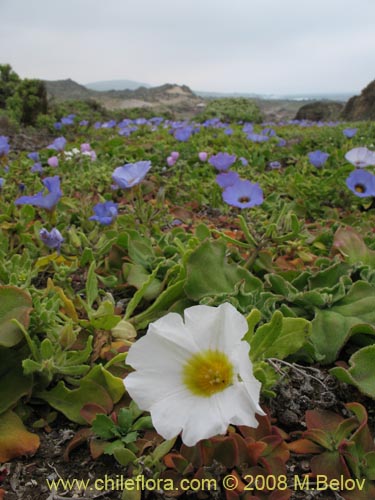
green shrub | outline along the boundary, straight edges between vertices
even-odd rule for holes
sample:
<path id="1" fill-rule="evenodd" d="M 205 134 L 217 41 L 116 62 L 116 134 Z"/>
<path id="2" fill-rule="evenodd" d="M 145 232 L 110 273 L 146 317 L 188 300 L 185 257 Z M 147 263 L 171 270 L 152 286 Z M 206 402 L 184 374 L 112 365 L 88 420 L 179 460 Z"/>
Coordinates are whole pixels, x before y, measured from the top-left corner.
<path id="1" fill-rule="evenodd" d="M 262 119 L 261 111 L 255 101 L 247 98 L 222 98 L 218 99 L 215 99 L 209 102 L 202 113 L 198 115 L 198 120 L 204 120 L 214 118 L 218 118 L 223 121 L 242 121 L 260 123 Z"/>

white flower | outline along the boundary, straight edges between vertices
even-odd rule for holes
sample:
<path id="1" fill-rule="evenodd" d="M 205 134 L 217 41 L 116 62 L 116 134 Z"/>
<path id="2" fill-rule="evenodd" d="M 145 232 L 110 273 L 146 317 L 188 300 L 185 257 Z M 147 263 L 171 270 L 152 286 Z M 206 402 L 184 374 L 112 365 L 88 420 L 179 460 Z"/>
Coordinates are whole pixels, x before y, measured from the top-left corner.
<path id="1" fill-rule="evenodd" d="M 132 398 L 142 410 L 150 411 L 153 424 L 157 432 L 166 439 L 170 439 L 182 432 L 182 440 L 188 446 L 194 446 L 198 441 L 220 434 L 225 434 L 229 424 L 257 427 L 258 423 L 254 413 L 265 415 L 258 403 L 261 385 L 253 375 L 252 366 L 249 356 L 249 344 L 242 340 L 248 329 L 246 320 L 229 302 L 216 307 L 200 305 L 191 307 L 185 310 L 184 319 L 177 313 L 170 313 L 150 325 L 147 334 L 136 342 L 129 350 L 126 362 L 136 370 L 128 375 L 125 380 L 126 389 Z"/>
<path id="2" fill-rule="evenodd" d="M 345 155 L 346 160 L 355 166 L 361 168 L 366 167 L 371 165 L 375 165 L 375 152 L 370 150 L 365 147 L 359 147 L 352 149 Z"/>

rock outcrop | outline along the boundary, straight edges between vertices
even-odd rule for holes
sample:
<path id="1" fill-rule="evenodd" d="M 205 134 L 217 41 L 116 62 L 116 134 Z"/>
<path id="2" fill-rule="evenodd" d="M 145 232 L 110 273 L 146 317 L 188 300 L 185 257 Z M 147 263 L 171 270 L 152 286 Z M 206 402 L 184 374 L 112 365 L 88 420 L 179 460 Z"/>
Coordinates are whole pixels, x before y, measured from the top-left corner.
<path id="1" fill-rule="evenodd" d="M 316 102 L 309 103 L 301 107 L 296 114 L 295 119 L 299 120 L 322 121 L 334 121 L 339 119 L 344 107 L 343 103 L 332 101 L 314 101 Z"/>
<path id="2" fill-rule="evenodd" d="M 342 119 L 346 121 L 354 121 L 371 120 L 375 120 L 375 79 L 371 83 L 364 88 L 359 96 L 354 96 L 350 98 L 345 107 L 342 113 Z"/>

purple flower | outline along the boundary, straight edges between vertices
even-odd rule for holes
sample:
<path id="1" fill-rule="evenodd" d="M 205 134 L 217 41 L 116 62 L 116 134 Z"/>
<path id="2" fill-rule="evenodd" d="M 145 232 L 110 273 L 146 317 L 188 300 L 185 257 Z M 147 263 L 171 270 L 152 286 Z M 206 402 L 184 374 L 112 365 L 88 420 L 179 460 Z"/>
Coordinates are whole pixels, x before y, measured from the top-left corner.
<path id="1" fill-rule="evenodd" d="M 242 165 L 244 166 L 248 166 L 248 160 L 246 158 L 242 157 L 239 158 L 239 159 Z"/>
<path id="2" fill-rule="evenodd" d="M 274 129 L 268 127 L 262 130 L 262 135 L 266 135 L 270 137 L 275 137 L 276 135 L 276 133 Z"/>
<path id="3" fill-rule="evenodd" d="M 346 180 L 346 185 L 356 196 L 361 197 L 375 196 L 375 175 L 365 170 L 357 169 L 352 172 Z"/>
<path id="4" fill-rule="evenodd" d="M 170 167 L 174 165 L 176 162 L 176 158 L 175 160 L 172 156 L 168 156 L 166 161 L 168 166 L 170 166 Z"/>
<path id="5" fill-rule="evenodd" d="M 53 149 L 59 151 L 63 151 L 65 147 L 67 141 L 66 140 L 64 137 L 58 137 L 60 138 L 56 138 L 48 147 L 47 145 L 47 149 Z"/>
<path id="6" fill-rule="evenodd" d="M 269 140 L 269 138 L 267 135 L 252 133 L 252 132 L 247 134 L 247 138 L 252 141 L 255 142 L 264 142 Z"/>
<path id="7" fill-rule="evenodd" d="M 352 149 L 345 155 L 346 160 L 356 167 L 363 168 L 371 165 L 375 165 L 375 152 L 370 150 L 365 147 L 359 147 Z"/>
<path id="8" fill-rule="evenodd" d="M 5 182 L 4 178 L 0 178 L 0 191 L 3 186 Z"/>
<path id="9" fill-rule="evenodd" d="M 229 155 L 228 153 L 224 152 L 225 153 L 222 152 L 210 157 L 209 162 L 210 164 L 220 171 L 227 170 L 236 160 L 236 155 Z"/>
<path id="10" fill-rule="evenodd" d="M 240 180 L 240 177 L 238 173 L 233 171 L 228 171 L 230 172 L 225 172 L 221 173 L 216 176 L 216 181 L 218 185 L 222 188 L 226 188 L 234 184 L 239 180 Z"/>
<path id="11" fill-rule="evenodd" d="M 151 161 L 141 161 L 131 164 L 127 164 L 116 168 L 112 174 L 112 178 L 119 188 L 130 188 L 140 183 L 144 178 L 151 167 Z"/>
<path id="12" fill-rule="evenodd" d="M 89 122 L 88 120 L 83 120 L 79 122 L 79 125 L 82 126 L 86 126 L 90 123 Z"/>
<path id="13" fill-rule="evenodd" d="M 74 123 L 74 119 L 72 117 L 69 116 L 61 118 L 61 123 L 64 125 L 73 125 Z"/>
<path id="14" fill-rule="evenodd" d="M 172 157 L 175 161 L 179 158 L 180 154 L 180 153 L 176 151 L 172 151 L 174 152 L 171 152 L 170 157 Z"/>
<path id="15" fill-rule="evenodd" d="M 234 184 L 228 187 L 222 192 L 223 200 L 228 204 L 240 208 L 249 208 L 254 206 L 259 205 L 263 202 L 263 193 L 261 188 L 258 183 L 252 183 L 248 180 L 239 180 Z"/>
<path id="16" fill-rule="evenodd" d="M 277 142 L 277 146 L 282 147 L 284 147 L 287 143 L 287 141 L 285 139 L 281 138 L 280 137 L 278 144 Z"/>
<path id="17" fill-rule="evenodd" d="M 28 154 L 27 157 L 35 162 L 38 162 L 39 160 L 39 153 L 37 152 L 32 152 Z"/>
<path id="18" fill-rule="evenodd" d="M 43 168 L 41 163 L 39 162 L 35 162 L 33 166 L 31 168 L 31 172 L 35 173 L 36 172 L 43 172 Z"/>
<path id="19" fill-rule="evenodd" d="M 347 128 L 343 130 L 344 137 L 351 138 L 355 136 L 358 130 L 357 128 Z"/>
<path id="20" fill-rule="evenodd" d="M 117 204 L 111 201 L 108 201 L 103 203 L 99 203 L 93 207 L 95 215 L 89 218 L 89 220 L 93 220 L 97 221 L 103 225 L 110 225 L 113 221 L 114 218 L 118 215 Z"/>
<path id="21" fill-rule="evenodd" d="M 208 157 L 208 153 L 203 151 L 198 153 L 199 160 L 202 162 L 206 162 Z"/>
<path id="22" fill-rule="evenodd" d="M 224 134 L 229 136 L 233 135 L 233 130 L 229 127 L 228 127 L 224 130 Z"/>
<path id="23" fill-rule="evenodd" d="M 0 158 L 1 156 L 5 156 L 9 153 L 10 147 L 8 143 L 8 137 L 4 136 L 0 136 Z"/>
<path id="24" fill-rule="evenodd" d="M 41 239 L 45 245 L 52 249 L 57 249 L 58 252 L 60 252 L 60 247 L 64 239 L 61 234 L 57 228 L 53 228 L 49 233 L 47 229 L 43 228 L 42 228 L 39 233 Z"/>
<path id="25" fill-rule="evenodd" d="M 322 167 L 330 155 L 328 153 L 320 151 L 321 150 L 318 150 L 308 153 L 309 160 L 312 165 L 318 168 Z"/>
<path id="26" fill-rule="evenodd" d="M 251 123 L 248 122 L 243 125 L 243 130 L 245 134 L 248 134 L 253 132 L 254 127 L 252 123 Z"/>
<path id="27" fill-rule="evenodd" d="M 84 152 L 89 152 L 93 149 L 91 149 L 91 145 L 88 143 L 82 143 L 80 147 L 80 151 L 83 153 Z"/>
<path id="28" fill-rule="evenodd" d="M 58 156 L 54 156 L 50 157 L 47 161 L 48 165 L 52 167 L 58 167 L 59 161 L 57 157 Z"/>
<path id="29" fill-rule="evenodd" d="M 268 163 L 268 167 L 273 170 L 274 169 L 280 169 L 281 167 L 281 163 L 278 161 L 272 161 Z"/>
<path id="30" fill-rule="evenodd" d="M 52 210 L 56 205 L 60 199 L 62 195 L 60 188 L 60 180 L 58 175 L 53 177 L 48 177 L 42 180 L 43 183 L 49 194 L 45 194 L 43 190 L 35 195 L 29 196 L 23 196 L 16 200 L 15 205 L 28 204 L 43 208 L 47 210 Z"/>
<path id="31" fill-rule="evenodd" d="M 181 142 L 185 142 L 189 139 L 193 132 L 193 127 L 191 126 L 187 126 L 183 127 L 180 127 L 175 130 L 174 135 L 175 139 L 176 139 Z"/>
<path id="32" fill-rule="evenodd" d="M 62 123 L 58 122 L 55 122 L 54 125 L 55 130 L 61 130 L 62 128 Z"/>

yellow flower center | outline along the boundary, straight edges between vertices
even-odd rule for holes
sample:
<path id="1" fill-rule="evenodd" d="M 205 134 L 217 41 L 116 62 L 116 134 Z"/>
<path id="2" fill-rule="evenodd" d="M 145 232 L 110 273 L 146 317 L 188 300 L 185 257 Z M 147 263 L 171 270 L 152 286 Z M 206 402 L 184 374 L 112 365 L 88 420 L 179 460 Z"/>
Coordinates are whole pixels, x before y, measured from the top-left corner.
<path id="1" fill-rule="evenodd" d="M 360 193 L 364 193 L 366 189 L 362 184 L 356 184 L 355 187 L 355 191 Z"/>
<path id="2" fill-rule="evenodd" d="M 183 382 L 193 394 L 204 397 L 209 397 L 214 394 L 222 391 L 231 385 L 233 381 L 234 373 L 232 364 L 224 352 L 208 350 L 193 355 L 183 367 Z"/>

